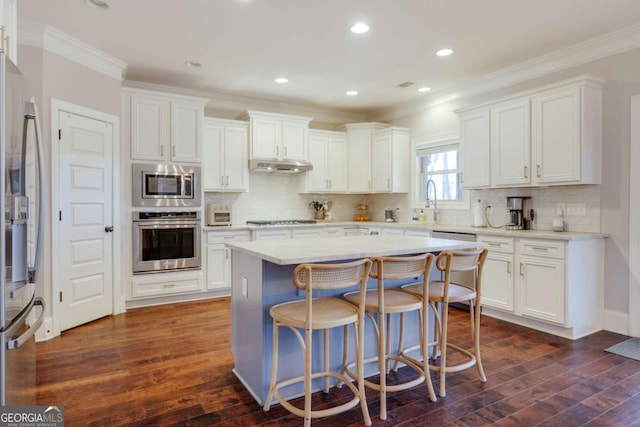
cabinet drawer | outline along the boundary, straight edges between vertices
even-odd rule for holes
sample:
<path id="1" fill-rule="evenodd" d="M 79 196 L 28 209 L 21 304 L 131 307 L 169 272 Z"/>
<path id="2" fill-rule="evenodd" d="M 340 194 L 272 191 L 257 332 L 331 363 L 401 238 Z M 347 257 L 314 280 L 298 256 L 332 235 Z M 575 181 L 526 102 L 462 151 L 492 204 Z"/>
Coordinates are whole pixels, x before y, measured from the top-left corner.
<path id="1" fill-rule="evenodd" d="M 490 252 L 511 253 L 515 252 L 514 251 L 514 239 L 496 236 L 484 236 L 478 235 L 476 241 L 484 243 Z"/>
<path id="2" fill-rule="evenodd" d="M 538 256 L 565 259 L 565 243 L 561 241 L 535 240 L 527 240 L 523 239 L 519 241 L 520 247 L 520 255 Z"/>
<path id="3" fill-rule="evenodd" d="M 220 232 L 216 231 L 212 232 L 212 231 L 207 232 L 207 244 L 213 244 L 224 243 L 230 241 L 245 241 L 250 240 L 250 235 L 248 231 L 236 231 L 226 230 L 228 231 Z"/>
<path id="4" fill-rule="evenodd" d="M 188 279 L 158 281 L 150 281 L 146 280 L 133 282 L 132 294 L 133 298 L 141 298 L 159 296 L 164 296 L 184 293 L 197 292 L 203 291 L 199 278 L 190 278 Z M 155 280 L 160 280 L 159 278 Z"/>

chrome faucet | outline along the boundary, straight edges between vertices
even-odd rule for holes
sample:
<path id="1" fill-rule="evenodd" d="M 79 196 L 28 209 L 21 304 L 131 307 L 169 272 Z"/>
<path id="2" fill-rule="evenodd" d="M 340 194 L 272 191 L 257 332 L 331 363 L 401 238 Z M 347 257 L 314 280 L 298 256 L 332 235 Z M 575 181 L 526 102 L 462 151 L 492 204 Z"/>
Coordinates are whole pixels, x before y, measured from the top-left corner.
<path id="1" fill-rule="evenodd" d="M 425 207 L 430 209 L 432 200 L 434 205 L 433 210 L 433 216 L 434 224 L 437 224 L 438 217 L 439 211 L 437 205 L 437 191 L 435 182 L 431 179 L 428 179 L 426 186 L 426 194 Z M 431 185 L 433 188 L 433 200 L 430 199 L 429 194 L 429 188 Z"/>

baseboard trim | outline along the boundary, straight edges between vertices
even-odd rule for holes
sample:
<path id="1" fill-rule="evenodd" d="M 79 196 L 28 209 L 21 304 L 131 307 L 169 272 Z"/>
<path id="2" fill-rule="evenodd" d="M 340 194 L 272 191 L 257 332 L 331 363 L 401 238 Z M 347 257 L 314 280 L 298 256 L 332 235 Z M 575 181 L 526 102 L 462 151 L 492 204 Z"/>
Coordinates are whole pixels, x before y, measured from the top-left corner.
<path id="1" fill-rule="evenodd" d="M 603 310 L 603 317 L 604 329 L 608 331 L 617 333 L 625 335 L 629 335 L 629 315 L 626 313 L 610 310 Z"/>

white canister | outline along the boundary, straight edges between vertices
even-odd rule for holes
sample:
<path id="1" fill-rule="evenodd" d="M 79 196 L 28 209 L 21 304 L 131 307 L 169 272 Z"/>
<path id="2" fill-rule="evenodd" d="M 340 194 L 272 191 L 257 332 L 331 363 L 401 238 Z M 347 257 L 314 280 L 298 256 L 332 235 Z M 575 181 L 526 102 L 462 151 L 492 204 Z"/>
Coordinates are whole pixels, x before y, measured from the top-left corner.
<path id="1" fill-rule="evenodd" d="M 477 199 L 473 204 L 472 210 L 473 212 L 473 227 L 485 227 L 484 214 L 484 203 L 482 199 Z"/>
<path id="2" fill-rule="evenodd" d="M 564 222 L 563 217 L 559 216 L 553 219 L 552 224 L 552 230 L 555 231 L 559 232 L 564 231 Z"/>

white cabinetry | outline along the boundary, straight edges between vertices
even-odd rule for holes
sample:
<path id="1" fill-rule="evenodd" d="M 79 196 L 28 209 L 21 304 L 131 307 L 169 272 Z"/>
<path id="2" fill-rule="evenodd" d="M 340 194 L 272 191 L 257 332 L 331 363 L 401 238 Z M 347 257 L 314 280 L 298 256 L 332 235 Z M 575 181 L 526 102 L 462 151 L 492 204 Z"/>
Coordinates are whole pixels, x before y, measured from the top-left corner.
<path id="1" fill-rule="evenodd" d="M 537 240 L 520 240 L 518 250 L 519 257 L 518 262 L 518 311 L 520 315 L 527 316 L 560 324 L 565 326 L 565 253 L 565 246 L 564 242 Z"/>
<path id="2" fill-rule="evenodd" d="M 375 134 L 372 152 L 372 188 L 374 192 L 399 193 L 408 193 L 410 186 L 410 135 L 408 129 L 396 127 L 391 127 L 379 131 Z"/>
<path id="3" fill-rule="evenodd" d="M 313 165 L 313 169 L 306 174 L 306 192 L 320 192 L 324 193 L 337 192 L 347 192 L 347 152 L 346 135 L 342 132 L 336 132 L 316 130 L 310 130 L 309 135 L 309 160 Z"/>
<path id="4" fill-rule="evenodd" d="M 499 104 L 491 109 L 491 180 L 494 186 L 507 186 L 512 187 L 530 183 L 530 104 L 528 99 L 522 99 Z"/>
<path id="5" fill-rule="evenodd" d="M 581 76 L 482 105 L 458 111 L 460 119 L 463 166 L 463 187 L 470 188 L 533 186 L 544 185 L 599 184 L 601 180 L 602 142 L 602 91 L 603 81 L 589 76 Z"/>
<path id="6" fill-rule="evenodd" d="M 370 193 L 372 190 L 371 179 L 372 181 L 372 151 L 374 136 L 376 132 L 389 126 L 379 123 L 355 123 L 345 125 L 347 130 L 348 148 L 348 191 L 352 193 Z"/>
<path id="7" fill-rule="evenodd" d="M 491 183 L 490 156 L 490 115 L 487 109 L 475 110 L 460 114 L 461 144 L 462 170 L 462 185 L 467 188 L 482 188 L 489 187 Z"/>
<path id="8" fill-rule="evenodd" d="M 532 143 L 534 148 L 532 152 L 532 167 L 535 167 L 535 179 L 538 184 L 569 184 L 573 183 L 590 184 L 597 184 L 601 183 L 602 119 L 602 81 L 590 79 L 583 83 L 549 90 L 538 94 L 532 98 Z"/>
<path id="9" fill-rule="evenodd" d="M 489 250 L 485 263 L 483 271 L 481 302 L 482 306 L 489 306 L 512 312 L 514 311 L 514 277 L 513 273 L 514 259 L 514 239 L 510 238 L 490 236 L 478 236 L 476 241 L 484 243 Z"/>
<path id="10" fill-rule="evenodd" d="M 129 113 L 131 132 L 131 158 L 135 160 L 162 161 L 197 163 L 201 162 L 201 148 L 203 112 L 207 99 L 165 94 L 143 90 L 127 88 L 123 90 L 125 101 L 125 113 Z"/>
<path id="11" fill-rule="evenodd" d="M 231 269 L 230 250 L 225 247 L 225 243 L 231 241 L 246 241 L 250 240 L 250 234 L 248 230 L 223 230 L 219 231 L 207 231 L 207 290 L 231 289 L 231 280 L 230 273 Z"/>
<path id="12" fill-rule="evenodd" d="M 308 147 L 309 141 L 309 130 L 308 125 L 312 118 L 254 111 L 248 111 L 245 117 L 249 117 L 250 127 L 250 155 L 252 159 L 259 159 L 298 160 L 307 161 L 309 157 Z"/>
<path id="13" fill-rule="evenodd" d="M 202 292 L 202 273 L 199 271 L 193 273 L 189 272 L 169 273 L 149 274 L 134 276 L 132 282 L 132 299 L 140 299 L 158 297 L 166 297 L 190 293 Z"/>
<path id="14" fill-rule="evenodd" d="M 324 237 L 323 229 L 319 227 L 311 227 L 309 228 L 293 228 L 291 231 L 292 235 L 290 236 L 294 239 L 304 239 L 319 238 Z"/>
<path id="15" fill-rule="evenodd" d="M 285 228 L 273 228 L 266 227 L 253 230 L 252 233 L 253 240 L 269 240 L 288 239 L 292 239 L 292 233 L 291 229 Z"/>
<path id="16" fill-rule="evenodd" d="M 203 186 L 205 191 L 215 191 L 244 192 L 248 191 L 248 123 L 244 121 L 205 118 L 203 130 Z"/>
<path id="17" fill-rule="evenodd" d="M 16 65 L 17 63 L 17 0 L 0 0 L 0 51 L 5 53 Z"/>
<path id="18" fill-rule="evenodd" d="M 527 238 L 517 238 L 483 235 L 476 240 L 484 243 L 489 250 L 482 277 L 483 289 L 481 299 L 484 314 L 510 321 L 547 332 L 573 339 L 592 333 L 602 328 L 603 297 L 603 264 L 604 248 L 603 239 L 597 238 L 592 239 L 558 240 Z"/>

